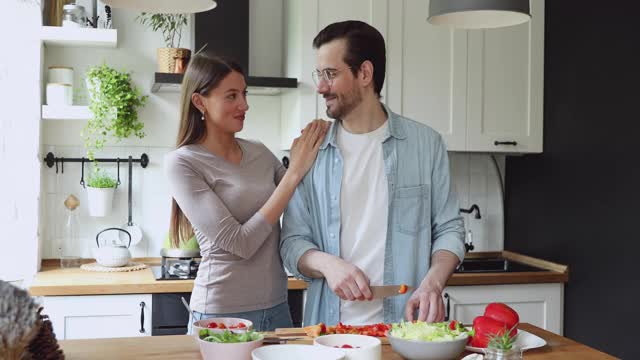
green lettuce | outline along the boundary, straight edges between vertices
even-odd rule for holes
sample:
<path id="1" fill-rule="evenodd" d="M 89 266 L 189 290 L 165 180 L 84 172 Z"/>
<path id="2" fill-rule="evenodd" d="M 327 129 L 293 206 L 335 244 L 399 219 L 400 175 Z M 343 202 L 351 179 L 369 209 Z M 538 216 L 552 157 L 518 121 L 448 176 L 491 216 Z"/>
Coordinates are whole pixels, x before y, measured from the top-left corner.
<path id="1" fill-rule="evenodd" d="M 450 341 L 468 337 L 466 330 L 462 327 L 456 326 L 456 328 L 452 330 L 449 326 L 449 322 L 429 323 L 417 321 L 418 322 L 404 322 L 403 322 L 392 325 L 391 334 L 392 336 L 408 340 L 413 340 L 434 342 Z"/>

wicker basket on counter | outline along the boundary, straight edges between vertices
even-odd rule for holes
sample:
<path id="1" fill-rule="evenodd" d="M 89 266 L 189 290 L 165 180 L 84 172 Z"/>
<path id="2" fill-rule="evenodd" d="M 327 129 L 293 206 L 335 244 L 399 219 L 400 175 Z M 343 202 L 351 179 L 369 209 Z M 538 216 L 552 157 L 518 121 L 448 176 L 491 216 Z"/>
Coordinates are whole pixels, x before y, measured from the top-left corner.
<path id="1" fill-rule="evenodd" d="M 191 54 L 191 50 L 184 48 L 158 48 L 157 52 L 158 72 L 165 73 L 174 73 L 176 61 L 177 58 L 181 58 L 186 59 L 190 58 Z"/>

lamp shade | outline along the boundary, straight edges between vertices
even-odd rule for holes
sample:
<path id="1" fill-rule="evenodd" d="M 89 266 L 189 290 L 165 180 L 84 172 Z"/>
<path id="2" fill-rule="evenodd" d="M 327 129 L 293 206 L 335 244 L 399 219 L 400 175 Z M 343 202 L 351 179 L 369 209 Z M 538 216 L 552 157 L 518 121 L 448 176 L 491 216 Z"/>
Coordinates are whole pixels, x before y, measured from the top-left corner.
<path id="1" fill-rule="evenodd" d="M 214 0 L 103 0 L 105 4 L 115 8 L 119 8 L 152 13 L 196 13 L 211 10 L 217 6 L 217 2 Z"/>
<path id="2" fill-rule="evenodd" d="M 429 6 L 429 15 L 428 20 L 431 24 L 448 26 L 456 28 L 467 29 L 481 29 L 502 27 L 516 25 L 529 21 L 531 17 L 529 0 L 431 0 Z"/>

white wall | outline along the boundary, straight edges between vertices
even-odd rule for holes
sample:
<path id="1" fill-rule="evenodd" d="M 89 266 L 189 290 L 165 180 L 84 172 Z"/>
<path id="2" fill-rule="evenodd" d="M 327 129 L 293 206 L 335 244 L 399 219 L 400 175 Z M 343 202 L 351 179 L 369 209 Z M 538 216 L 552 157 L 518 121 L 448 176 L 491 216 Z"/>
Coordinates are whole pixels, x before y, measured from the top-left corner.
<path id="1" fill-rule="evenodd" d="M 153 74 L 156 69 L 155 49 L 162 46 L 161 36 L 146 29 L 134 21 L 135 13 L 115 9 L 113 13 L 115 26 L 118 30 L 118 49 L 46 48 L 44 55 L 44 66 L 72 66 L 75 70 L 75 84 L 83 84 L 83 73 L 89 66 L 104 63 L 132 72 L 132 79 L 149 97 L 147 105 L 139 114 L 144 123 L 147 136 L 143 139 L 129 139 L 120 144 L 106 148 L 96 155 L 126 158 L 129 154 L 137 158 L 144 152 L 150 156 L 150 164 L 145 170 L 134 164 L 133 183 L 133 221 L 144 229 L 145 240 L 133 249 L 133 256 L 157 256 L 168 229 L 170 202 L 162 169 L 163 156 L 173 148 L 178 124 L 179 96 L 178 92 L 150 94 L 150 88 Z M 44 167 L 42 202 L 43 211 L 42 234 L 44 241 L 42 252 L 44 258 L 56 258 L 55 245 L 62 234 L 65 217 L 64 199 L 70 194 L 75 194 L 80 200 L 80 230 L 85 256 L 90 257 L 90 248 L 95 246 L 95 236 L 98 231 L 111 226 L 122 226 L 127 220 L 127 177 L 126 164 L 121 165 L 121 185 L 117 190 L 112 214 L 105 218 L 94 218 L 87 216 L 86 193 L 80 185 L 80 163 L 66 164 L 64 174 L 56 174 L 54 169 Z M 451 153 L 451 162 L 454 181 L 459 192 L 461 206 L 466 207 L 475 202 L 481 207 L 483 218 L 479 220 L 467 216 L 469 226 L 474 232 L 476 250 L 498 250 L 502 248 L 502 211 L 499 201 L 497 179 L 487 155 Z M 281 137 L 281 102 L 279 96 L 249 95 L 250 108 L 241 137 L 260 139 L 280 158 L 284 154 L 279 150 Z M 43 121 L 42 156 L 51 150 L 58 157 L 80 157 L 84 155 L 80 133 L 84 123 L 76 121 Z M 77 104 L 87 104 L 85 87 L 76 86 L 74 98 Z M 183 36 L 184 44 L 191 44 L 191 34 L 188 30 Z M 115 164 L 102 164 L 115 175 Z"/>
<path id="2" fill-rule="evenodd" d="M 0 228 L 2 232 L 0 243 L 4 256 L 0 266 L 0 280 L 21 280 L 36 272 L 39 264 L 38 251 L 39 244 L 38 233 L 40 173 L 40 165 L 38 161 L 38 147 L 40 139 L 40 100 L 39 96 L 40 76 L 40 49 L 39 31 L 41 23 L 39 12 L 40 6 L 36 1 L 9 0 L 3 2 L 3 9 L 0 13 L 0 42 L 6 50 L 0 58 L 0 159 Z"/>

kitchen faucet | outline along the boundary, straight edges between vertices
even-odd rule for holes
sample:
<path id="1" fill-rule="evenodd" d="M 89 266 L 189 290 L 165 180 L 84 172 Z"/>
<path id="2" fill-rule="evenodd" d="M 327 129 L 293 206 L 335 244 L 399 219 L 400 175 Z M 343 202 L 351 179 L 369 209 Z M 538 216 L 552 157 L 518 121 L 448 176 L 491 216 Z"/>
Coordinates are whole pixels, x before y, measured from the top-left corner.
<path id="1" fill-rule="evenodd" d="M 471 230 L 468 230 L 467 234 L 466 235 L 465 244 L 464 244 L 466 252 L 472 251 L 475 248 L 473 244 L 473 238 Z M 465 209 L 461 208 L 460 211 L 461 212 L 469 214 L 475 211 L 476 212 L 475 217 L 475 219 L 481 219 L 481 215 L 480 210 L 477 204 L 473 204 L 469 209 Z"/>
<path id="2" fill-rule="evenodd" d="M 460 208 L 460 212 L 466 213 L 469 214 L 473 212 L 474 210 L 476 211 L 475 218 L 476 219 L 481 219 L 481 215 L 480 210 L 477 204 L 473 204 L 469 209 L 466 209 Z"/>

